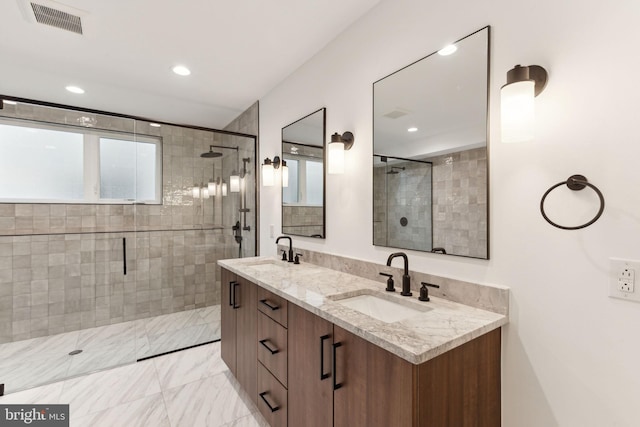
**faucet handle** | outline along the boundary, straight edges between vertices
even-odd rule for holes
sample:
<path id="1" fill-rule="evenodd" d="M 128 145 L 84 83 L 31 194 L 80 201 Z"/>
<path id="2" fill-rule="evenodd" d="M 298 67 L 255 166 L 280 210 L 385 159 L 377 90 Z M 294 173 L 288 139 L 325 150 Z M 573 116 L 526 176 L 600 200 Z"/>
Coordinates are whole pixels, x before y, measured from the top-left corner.
<path id="1" fill-rule="evenodd" d="M 430 301 L 428 290 L 427 286 L 435 288 L 440 288 L 440 286 L 438 285 L 432 284 L 425 282 L 421 282 L 422 288 L 421 286 L 419 300 L 422 301 Z"/>
<path id="2" fill-rule="evenodd" d="M 282 255 L 282 261 L 287 261 L 287 251 L 285 250 L 283 250 Z"/>
<path id="3" fill-rule="evenodd" d="M 380 272 L 379 274 L 388 278 L 387 281 L 387 286 L 385 290 L 385 291 L 390 292 L 395 292 L 394 284 L 393 275 L 391 274 Z"/>
<path id="4" fill-rule="evenodd" d="M 300 257 L 304 256 L 300 253 L 296 253 L 294 260 L 294 264 L 300 264 L 300 262 L 299 257 Z"/>

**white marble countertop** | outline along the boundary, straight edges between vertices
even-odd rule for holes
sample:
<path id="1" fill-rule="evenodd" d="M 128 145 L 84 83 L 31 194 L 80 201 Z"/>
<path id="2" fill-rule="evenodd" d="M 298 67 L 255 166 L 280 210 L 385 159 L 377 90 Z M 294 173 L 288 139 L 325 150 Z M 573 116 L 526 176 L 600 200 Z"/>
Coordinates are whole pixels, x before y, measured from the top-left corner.
<path id="1" fill-rule="evenodd" d="M 307 263 L 296 265 L 270 257 L 247 258 L 220 260 L 219 265 L 293 303 L 369 341 L 414 364 L 420 364 L 501 326 L 508 322 L 507 316 L 434 297 L 428 302 L 420 302 L 416 291 L 412 297 L 403 297 L 399 295 L 400 280 L 396 280 L 396 293 L 384 292 L 385 284 L 356 276 Z M 428 310 L 394 323 L 387 323 L 346 307 L 334 300 L 349 295 L 357 295 L 361 293 L 374 294 L 388 300 Z"/>

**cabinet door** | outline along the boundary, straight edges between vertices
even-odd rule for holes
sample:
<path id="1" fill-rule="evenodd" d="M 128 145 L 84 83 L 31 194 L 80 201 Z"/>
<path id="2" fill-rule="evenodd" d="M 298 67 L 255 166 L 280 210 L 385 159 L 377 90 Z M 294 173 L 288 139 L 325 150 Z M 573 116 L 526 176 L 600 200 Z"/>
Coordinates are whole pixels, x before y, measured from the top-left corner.
<path id="1" fill-rule="evenodd" d="M 237 331 L 236 353 L 237 373 L 236 378 L 255 403 L 257 399 L 257 299 L 257 288 L 255 284 L 250 282 L 238 276 L 235 294 Z"/>
<path id="2" fill-rule="evenodd" d="M 236 361 L 236 331 L 237 327 L 236 322 L 236 311 L 233 304 L 233 295 L 238 286 L 237 282 L 237 278 L 235 274 L 223 268 L 221 271 L 221 357 L 234 375 L 237 376 Z"/>
<path id="3" fill-rule="evenodd" d="M 408 427 L 416 424 L 414 404 L 416 382 L 414 378 L 414 365 L 383 349 L 337 326 L 334 326 L 335 365 L 335 375 L 338 386 L 334 392 L 334 426 L 339 427 L 357 426 L 378 427 Z"/>
<path id="4" fill-rule="evenodd" d="M 289 407 L 288 418 L 290 426 L 323 427 L 333 425 L 333 395 L 332 358 L 333 324 L 293 304 L 289 304 L 288 323 L 288 349 L 289 353 L 288 394 Z"/>

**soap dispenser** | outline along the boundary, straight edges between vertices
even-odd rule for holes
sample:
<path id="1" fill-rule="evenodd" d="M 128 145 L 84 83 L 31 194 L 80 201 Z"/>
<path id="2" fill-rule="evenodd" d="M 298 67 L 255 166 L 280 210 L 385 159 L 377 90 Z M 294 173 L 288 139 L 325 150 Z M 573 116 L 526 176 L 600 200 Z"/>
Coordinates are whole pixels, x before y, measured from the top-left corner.
<path id="1" fill-rule="evenodd" d="M 379 274 L 388 278 L 387 281 L 387 286 L 385 290 L 388 292 L 395 292 L 393 276 L 390 274 L 380 272 Z"/>

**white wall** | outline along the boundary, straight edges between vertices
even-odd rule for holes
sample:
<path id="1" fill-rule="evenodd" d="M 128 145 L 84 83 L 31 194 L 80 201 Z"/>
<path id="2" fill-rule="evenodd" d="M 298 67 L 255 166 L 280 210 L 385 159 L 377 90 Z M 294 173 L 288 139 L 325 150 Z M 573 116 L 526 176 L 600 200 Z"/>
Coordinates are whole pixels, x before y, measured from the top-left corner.
<path id="1" fill-rule="evenodd" d="M 609 256 L 640 259 L 640 131 L 640 85 L 636 76 L 640 66 L 638 51 L 640 4 L 637 0 L 618 0 L 614 2 L 541 0 L 533 3 L 516 0 L 426 2 L 418 0 L 385 0 L 260 101 L 261 159 L 279 153 L 281 127 L 323 106 L 327 108 L 327 134 L 349 130 L 357 136 L 355 146 L 347 155 L 347 174 L 327 177 L 327 240 L 293 238 L 298 247 L 383 263 L 391 249 L 372 247 L 372 82 L 387 74 L 487 24 L 492 25 L 490 181 L 491 261 L 484 261 L 409 252 L 411 269 L 482 283 L 506 285 L 512 288 L 511 322 L 503 332 L 503 425 L 507 427 L 534 426 L 640 426 L 640 304 L 609 299 L 606 294 Z M 506 71 L 517 63 L 543 65 L 551 74 L 546 91 L 537 100 L 537 141 L 526 144 L 501 144 L 499 136 L 499 87 L 504 84 Z M 603 191 L 607 205 L 603 217 L 591 227 L 580 231 L 564 231 L 548 226 L 539 213 L 539 201 L 546 188 L 580 172 Z M 549 208 L 558 220 L 576 224 L 595 212 L 597 201 L 584 193 L 559 192 L 559 197 L 549 198 Z M 275 254 L 275 242 L 269 235 L 270 223 L 280 230 L 280 188 L 261 188 L 261 254 Z M 556 212 L 562 203 L 570 204 L 568 212 Z"/>

